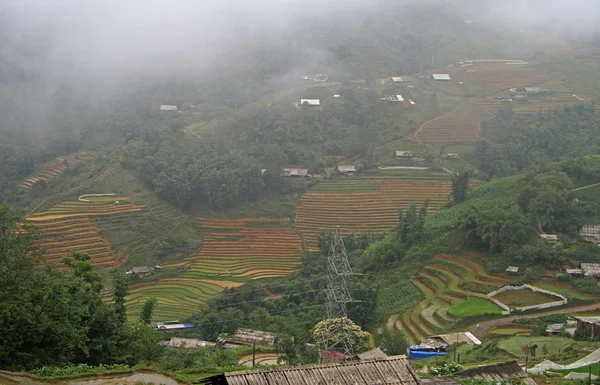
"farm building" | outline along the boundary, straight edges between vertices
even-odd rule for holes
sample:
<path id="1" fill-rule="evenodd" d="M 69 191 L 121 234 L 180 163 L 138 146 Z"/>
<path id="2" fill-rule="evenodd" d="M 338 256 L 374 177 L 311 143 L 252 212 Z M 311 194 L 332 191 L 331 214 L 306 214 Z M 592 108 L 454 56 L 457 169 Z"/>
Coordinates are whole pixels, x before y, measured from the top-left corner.
<path id="1" fill-rule="evenodd" d="M 560 335 L 564 325 L 562 323 L 559 323 L 555 324 L 551 324 L 546 328 L 546 332 L 548 335 L 549 336 L 556 335 Z"/>
<path id="2" fill-rule="evenodd" d="M 600 240 L 600 225 L 583 225 L 580 231 L 580 235 L 584 237 L 588 240 L 594 242 L 596 242 Z"/>
<path id="3" fill-rule="evenodd" d="M 232 338 L 224 339 L 224 348 L 233 348 L 243 346 L 251 346 L 255 344 L 258 346 L 274 347 L 276 335 L 273 333 L 243 328 L 238 328 Z"/>
<path id="4" fill-rule="evenodd" d="M 460 159 L 460 157 L 458 153 L 447 153 L 446 156 L 446 158 L 451 159 Z"/>
<path id="5" fill-rule="evenodd" d="M 392 84 L 393 83 L 398 84 L 403 83 L 403 78 L 401 77 L 391 77 Z"/>
<path id="6" fill-rule="evenodd" d="M 583 272 L 584 275 L 587 276 L 600 277 L 600 264 L 596 263 L 581 263 L 581 268 Z"/>
<path id="7" fill-rule="evenodd" d="M 301 105 L 305 105 L 307 104 L 311 106 L 320 106 L 320 99 L 301 99 L 300 102 Z"/>
<path id="8" fill-rule="evenodd" d="M 177 111 L 178 109 L 179 108 L 175 105 L 160 105 L 160 110 L 163 111 Z"/>
<path id="9" fill-rule="evenodd" d="M 411 151 L 396 151 L 396 158 L 405 159 L 411 159 L 412 157 L 413 156 Z"/>
<path id="10" fill-rule="evenodd" d="M 589 335 L 592 338 L 596 337 L 600 335 L 600 317 L 574 317 L 577 322 L 577 329 L 584 329 Z"/>
<path id="11" fill-rule="evenodd" d="M 153 274 L 154 268 L 152 268 L 145 266 L 141 266 L 143 267 L 133 267 L 126 272 L 126 274 L 130 275 L 143 276 L 149 276 Z"/>
<path id="12" fill-rule="evenodd" d="M 283 176 L 288 177 L 307 177 L 311 176 L 308 173 L 308 169 L 296 168 L 284 168 L 283 171 Z"/>
<path id="13" fill-rule="evenodd" d="M 519 267 L 509 266 L 505 271 L 507 274 L 511 274 L 515 275 L 519 273 Z"/>
<path id="14" fill-rule="evenodd" d="M 356 171 L 357 171 L 355 166 L 353 165 L 337 165 L 334 170 L 334 172 L 348 176 L 350 176 L 355 175 Z"/>
<path id="15" fill-rule="evenodd" d="M 553 244 L 558 242 L 558 236 L 554 234 L 540 234 L 540 238 L 541 238 L 547 242 Z"/>
<path id="16" fill-rule="evenodd" d="M 472 333 L 468 332 L 460 332 L 454 333 L 441 335 L 431 336 L 421 343 L 421 345 L 436 348 L 444 348 L 446 349 L 450 346 L 457 343 L 464 343 L 468 345 L 480 345 L 481 341 L 475 337 Z"/>
<path id="17" fill-rule="evenodd" d="M 209 348 L 213 348 L 217 345 L 213 342 L 206 341 L 195 339 L 173 337 L 168 341 L 162 341 L 160 344 L 167 347 L 173 348 L 192 349 Z"/>
<path id="18" fill-rule="evenodd" d="M 422 385 L 421 380 L 405 356 L 393 356 L 387 358 L 363 361 L 354 361 L 343 363 L 334 363 L 296 367 L 278 368 L 267 370 L 259 370 L 232 372 L 225 373 L 213 376 L 200 380 L 199 384 L 214 385 L 235 385 L 239 384 L 250 385 L 274 385 L 278 384 L 295 385 L 318 384 L 361 385 L 379 384 L 384 385 Z"/>
<path id="19" fill-rule="evenodd" d="M 156 329 L 156 330 L 163 331 L 178 330 L 182 330 L 186 329 L 193 328 L 194 324 L 188 324 L 182 323 L 178 321 L 167 321 L 163 322 L 159 322 L 154 325 Z"/>
<path id="20" fill-rule="evenodd" d="M 449 74 L 431 74 L 430 78 L 431 80 L 440 81 L 450 81 L 451 79 L 451 78 Z"/>
<path id="21" fill-rule="evenodd" d="M 503 363 L 485 366 L 481 366 L 461 371 L 455 374 L 457 376 L 465 379 L 482 380 L 497 383 L 515 383 L 512 381 L 517 380 L 524 385 L 536 385 L 535 381 L 528 377 L 527 373 L 523 370 L 516 360 Z"/>
<path id="22" fill-rule="evenodd" d="M 580 278 L 584 277 L 584 275 L 582 269 L 574 268 L 576 269 L 566 269 L 566 273 L 575 278 Z"/>

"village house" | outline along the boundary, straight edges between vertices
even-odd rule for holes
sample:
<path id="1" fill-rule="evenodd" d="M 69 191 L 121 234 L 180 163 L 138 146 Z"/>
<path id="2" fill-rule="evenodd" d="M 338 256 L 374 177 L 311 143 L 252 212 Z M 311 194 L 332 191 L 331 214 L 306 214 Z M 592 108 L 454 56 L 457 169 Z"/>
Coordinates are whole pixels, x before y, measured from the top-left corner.
<path id="1" fill-rule="evenodd" d="M 596 263 L 581 263 L 581 268 L 583 272 L 584 276 L 592 276 L 597 278 L 600 277 L 600 264 Z"/>
<path id="2" fill-rule="evenodd" d="M 580 235 L 590 242 L 596 243 L 600 242 L 600 225 L 591 225 L 587 224 L 589 225 L 583 225 L 580 231 Z"/>
<path id="3" fill-rule="evenodd" d="M 396 151 L 396 158 L 401 159 L 411 159 L 413 155 L 411 151 Z"/>
<path id="4" fill-rule="evenodd" d="M 334 168 L 334 172 L 341 175 L 348 176 L 353 176 L 355 175 L 357 171 L 355 166 L 353 165 L 338 165 Z"/>
<path id="5" fill-rule="evenodd" d="M 460 157 L 458 153 L 447 153 L 446 156 L 447 159 L 460 159 Z"/>
<path id="6" fill-rule="evenodd" d="M 200 384 L 211 385 L 235 385 L 239 384 L 250 385 L 275 385 L 284 384 L 289 385 L 326 384 L 349 385 L 370 385 L 374 384 L 385 385 L 422 385 L 421 380 L 405 356 L 392 356 L 387 358 L 359 361 L 352 361 L 341 363 L 332 363 L 316 365 L 260 370 L 229 372 L 205 378 L 199 381 Z"/>
<path id="7" fill-rule="evenodd" d="M 451 79 L 450 75 L 448 74 L 431 74 L 430 77 L 431 80 L 440 81 L 450 81 Z"/>
<path id="8" fill-rule="evenodd" d="M 175 105 L 160 105 L 160 110 L 163 111 L 177 111 L 178 109 L 179 108 Z"/>
<path id="9" fill-rule="evenodd" d="M 405 100 L 402 95 L 388 95 L 383 97 L 380 99 L 386 101 L 391 102 L 404 102 Z"/>
<path id="10" fill-rule="evenodd" d="M 562 323 L 558 323 L 556 324 L 551 324 L 546 328 L 546 332 L 548 336 L 556 335 L 560 335 L 564 325 Z"/>
<path id="11" fill-rule="evenodd" d="M 576 278 L 583 278 L 584 276 L 583 270 L 579 268 L 576 268 L 572 269 L 566 269 L 566 273 L 570 275 L 571 277 Z"/>
<path id="12" fill-rule="evenodd" d="M 553 244 L 558 242 L 558 236 L 554 234 L 540 234 L 540 238 L 541 238 L 547 242 Z"/>
<path id="13" fill-rule="evenodd" d="M 590 338 L 596 337 L 600 335 L 600 317 L 574 317 L 577 322 L 577 329 L 583 329 Z"/>
<path id="14" fill-rule="evenodd" d="M 274 333 L 244 328 L 238 328 L 233 336 L 220 341 L 225 348 L 235 348 L 245 346 L 250 346 L 257 345 L 255 346 L 274 347 L 276 336 Z"/>
<path id="15" fill-rule="evenodd" d="M 517 275 L 519 272 L 519 267 L 511 266 L 509 266 L 505 271 L 507 274 L 512 275 Z"/>
<path id="16" fill-rule="evenodd" d="M 446 349 L 452 345 L 458 343 L 464 343 L 468 345 L 481 345 L 481 341 L 475 337 L 472 333 L 468 332 L 459 332 L 453 333 L 440 335 L 430 336 L 425 340 L 420 345 L 435 347 L 433 348 L 442 348 Z"/>
<path id="17" fill-rule="evenodd" d="M 180 321 L 174 320 L 176 321 L 168 321 L 160 322 L 153 324 L 156 330 L 161 331 L 181 330 L 193 328 L 194 326 L 193 324 L 185 323 L 181 323 Z"/>
<path id="18" fill-rule="evenodd" d="M 141 277 L 153 275 L 154 269 L 146 266 L 142 266 L 140 267 L 133 267 L 127 271 L 126 270 L 126 274 L 131 275 L 139 276 Z"/>
<path id="19" fill-rule="evenodd" d="M 308 169 L 298 168 L 284 168 L 283 171 L 283 176 L 286 177 L 307 177 L 311 176 L 308 173 Z"/>
<path id="20" fill-rule="evenodd" d="M 392 83 L 396 84 L 400 84 L 403 83 L 403 78 L 401 77 L 391 77 L 391 79 Z"/>

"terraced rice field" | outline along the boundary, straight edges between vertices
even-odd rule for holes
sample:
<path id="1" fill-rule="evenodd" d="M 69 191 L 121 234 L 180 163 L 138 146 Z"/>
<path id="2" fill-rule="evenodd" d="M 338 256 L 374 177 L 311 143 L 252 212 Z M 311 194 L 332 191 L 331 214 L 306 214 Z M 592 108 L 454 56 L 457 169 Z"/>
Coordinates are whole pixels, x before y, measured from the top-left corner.
<path id="1" fill-rule="evenodd" d="M 419 141 L 438 142 L 461 141 L 473 141 L 479 136 L 480 126 L 480 118 L 473 116 L 444 115 L 431 120 L 423 124 L 416 132 L 415 136 Z"/>
<path id="2" fill-rule="evenodd" d="M 424 340 L 427 336 L 442 333 L 459 317 L 453 314 L 452 309 L 458 309 L 460 315 L 460 305 L 464 306 L 469 304 L 467 300 L 486 301 L 486 305 L 494 305 L 487 298 L 486 294 L 504 285 L 504 280 L 487 274 L 482 266 L 471 260 L 464 258 L 455 258 L 441 255 L 431 264 L 422 269 L 412 281 L 422 292 L 425 297 L 409 313 L 392 317 L 395 326 L 403 330 L 412 343 L 418 343 Z"/>
<path id="3" fill-rule="evenodd" d="M 501 62 L 488 63 L 484 62 L 480 63 L 476 63 L 472 66 L 467 67 L 463 75 L 480 81 L 487 87 L 492 88 L 506 89 L 518 86 L 524 86 L 538 84 L 548 79 L 548 75 L 538 70 L 532 65 L 522 65 L 508 64 Z"/>
<path id="4" fill-rule="evenodd" d="M 48 182 L 64 172 L 69 167 L 73 167 L 80 163 L 88 160 L 92 158 L 93 154 L 89 152 L 79 152 L 81 153 L 72 154 L 64 157 L 60 157 L 45 166 L 41 172 L 33 177 L 29 178 L 19 185 L 20 188 L 29 189 L 36 183 L 40 181 Z"/>
<path id="5" fill-rule="evenodd" d="M 318 234 L 321 230 L 326 231 L 336 226 L 340 226 L 343 234 L 379 233 L 389 230 L 398 223 L 398 209 L 406 208 L 413 203 L 422 204 L 426 199 L 430 199 L 429 207 L 431 211 L 436 210 L 447 201 L 451 188 L 450 180 L 422 179 L 382 179 L 376 181 L 379 187 L 379 191 L 364 192 L 311 192 L 304 193 L 300 204 L 296 211 L 294 228 L 302 234 L 305 248 L 315 251 L 318 247 L 317 240 Z"/>
<path id="6" fill-rule="evenodd" d="M 118 260 L 109 242 L 102 237 L 98 227 L 93 220 L 93 217 L 102 216 L 108 216 L 121 213 L 136 212 L 146 209 L 146 206 L 134 204 L 126 202 L 127 197 L 115 195 L 114 200 L 119 200 L 119 204 L 112 202 L 90 202 L 68 201 L 59 203 L 45 212 L 38 213 L 27 218 L 29 222 L 41 228 L 43 235 L 38 245 L 46 250 L 45 256 L 48 263 L 57 263 L 72 251 L 76 251 L 90 255 L 94 266 L 103 267 L 108 267 L 116 265 Z"/>
<path id="7" fill-rule="evenodd" d="M 489 113 L 494 113 L 502 104 L 510 104 L 516 112 L 523 113 L 535 113 L 553 108 L 561 108 L 566 105 L 592 101 L 593 97 L 591 90 L 565 83 L 557 79 L 554 79 L 537 85 L 538 87 L 557 92 L 552 96 L 531 97 L 532 102 L 502 102 L 493 97 L 488 97 L 477 99 L 474 103 Z"/>
<path id="8" fill-rule="evenodd" d="M 297 269 L 301 262 L 302 244 L 299 235 L 294 231 L 286 218 L 197 218 L 197 224 L 203 231 L 204 244 L 194 255 L 178 262 L 162 265 L 163 269 L 179 270 L 180 274 L 176 277 L 163 278 L 153 282 L 135 286 L 130 290 L 131 294 L 128 298 L 129 316 L 136 316 L 145 300 L 153 296 L 157 297 L 159 304 L 157 308 L 155 320 L 163 320 L 188 316 L 194 311 L 198 311 L 204 302 L 220 293 L 224 288 L 238 286 L 250 279 L 255 279 L 287 276 Z"/>

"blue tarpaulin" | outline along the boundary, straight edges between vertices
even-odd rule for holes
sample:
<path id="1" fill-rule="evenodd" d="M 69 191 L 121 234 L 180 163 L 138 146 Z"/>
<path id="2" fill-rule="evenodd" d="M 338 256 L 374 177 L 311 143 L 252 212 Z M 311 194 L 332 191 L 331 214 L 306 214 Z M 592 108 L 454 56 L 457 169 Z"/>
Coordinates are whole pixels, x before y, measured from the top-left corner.
<path id="1" fill-rule="evenodd" d="M 436 356 L 446 356 L 448 352 L 442 351 L 436 351 L 421 345 L 417 346 L 409 346 L 409 360 L 415 360 L 424 359 Z"/>

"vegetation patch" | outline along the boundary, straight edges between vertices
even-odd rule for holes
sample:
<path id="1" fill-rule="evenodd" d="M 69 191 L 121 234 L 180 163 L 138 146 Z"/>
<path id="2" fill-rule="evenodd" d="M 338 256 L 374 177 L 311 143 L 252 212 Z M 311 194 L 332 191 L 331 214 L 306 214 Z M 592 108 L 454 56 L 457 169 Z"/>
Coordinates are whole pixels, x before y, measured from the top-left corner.
<path id="1" fill-rule="evenodd" d="M 481 298 L 476 297 L 472 297 L 457 305 L 450 308 L 449 311 L 453 316 L 460 317 L 467 317 L 488 314 L 502 314 L 502 309 L 492 302 L 488 300 Z"/>

